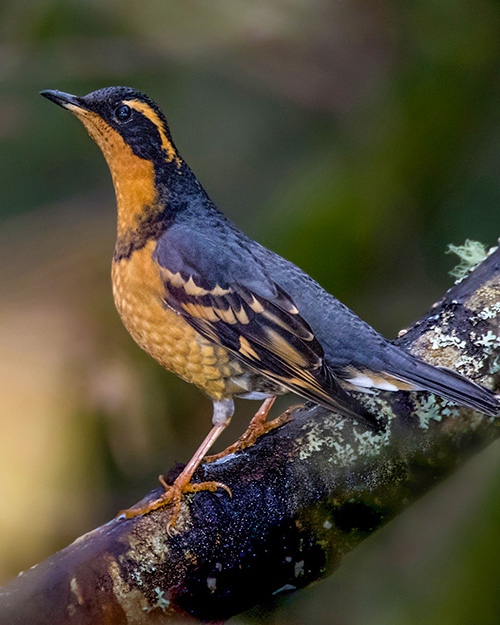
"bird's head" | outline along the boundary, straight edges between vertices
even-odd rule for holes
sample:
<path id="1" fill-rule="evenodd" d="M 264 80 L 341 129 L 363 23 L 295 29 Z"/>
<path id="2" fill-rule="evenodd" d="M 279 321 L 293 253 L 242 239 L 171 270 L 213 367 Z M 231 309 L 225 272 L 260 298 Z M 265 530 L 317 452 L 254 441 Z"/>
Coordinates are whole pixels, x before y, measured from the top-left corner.
<path id="1" fill-rule="evenodd" d="M 75 114 L 101 149 L 106 159 L 112 175 L 116 194 L 118 210 L 118 235 L 127 237 L 144 229 L 144 223 L 151 223 L 160 218 L 168 206 L 173 212 L 183 195 L 195 179 L 187 165 L 180 157 L 172 140 L 165 116 L 155 102 L 143 93 L 128 87 L 107 87 L 80 97 L 56 90 L 41 91 L 41 95 Z"/>
<path id="2" fill-rule="evenodd" d="M 94 91 L 83 97 L 79 97 L 56 90 L 41 91 L 41 95 L 75 114 L 84 125 L 103 152 L 112 171 L 115 159 L 121 157 L 120 153 L 129 148 L 135 156 L 150 161 L 155 164 L 171 163 L 180 167 L 180 158 L 172 141 L 165 116 L 155 102 L 143 93 L 128 87 L 109 87 Z"/>

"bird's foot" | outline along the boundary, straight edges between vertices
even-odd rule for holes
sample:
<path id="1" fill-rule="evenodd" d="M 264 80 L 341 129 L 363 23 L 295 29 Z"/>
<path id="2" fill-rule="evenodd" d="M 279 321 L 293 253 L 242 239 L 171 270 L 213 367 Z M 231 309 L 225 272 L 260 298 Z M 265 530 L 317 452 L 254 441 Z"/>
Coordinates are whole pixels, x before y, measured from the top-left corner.
<path id="1" fill-rule="evenodd" d="M 288 422 L 291 420 L 291 409 L 286 410 L 283 414 L 268 422 L 266 420 L 268 414 L 276 398 L 272 397 L 265 400 L 250 422 L 249 426 L 242 436 L 233 444 L 229 446 L 223 451 L 219 453 L 205 457 L 204 462 L 209 463 L 244 449 L 253 445 L 259 437 Z"/>
<path id="2" fill-rule="evenodd" d="M 205 490 L 213 492 L 220 488 L 226 490 L 230 496 L 232 496 L 231 489 L 221 482 L 211 481 L 196 483 L 192 483 L 183 479 L 182 473 L 170 486 L 162 475 L 159 476 L 160 483 L 165 488 L 165 492 L 158 498 L 145 504 L 138 504 L 128 509 L 120 511 L 117 516 L 123 515 L 128 519 L 147 514 L 169 504 L 173 506 L 172 513 L 167 524 L 167 531 L 170 535 L 176 531 L 175 528 L 180 512 L 181 501 L 183 494 L 190 493 L 194 493 Z"/>

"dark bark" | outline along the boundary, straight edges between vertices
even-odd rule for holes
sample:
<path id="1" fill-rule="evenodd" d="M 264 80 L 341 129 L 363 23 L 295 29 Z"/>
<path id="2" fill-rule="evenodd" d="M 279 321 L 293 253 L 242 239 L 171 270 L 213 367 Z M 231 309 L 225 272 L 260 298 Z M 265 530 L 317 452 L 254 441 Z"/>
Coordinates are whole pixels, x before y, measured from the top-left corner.
<path id="1" fill-rule="evenodd" d="M 73 544 L 20 576 L 0 591 L 0 624 L 120 624 L 159 623 L 186 618 L 220 621 L 242 611 L 281 590 L 303 587 L 332 571 L 347 552 L 431 488 L 474 453 L 498 437 L 499 422 L 425 393 L 383 393 L 361 398 L 370 410 L 384 414 L 390 423 L 384 434 L 376 435 L 317 406 L 310 405 L 294 410 L 292 421 L 260 439 L 253 447 L 201 468 L 195 478 L 222 481 L 232 489 L 232 498 L 224 491 L 199 493 L 184 500 L 175 535 L 169 536 L 165 529 L 171 511 L 167 508 L 133 520 L 114 520 L 76 540 Z M 431 362 L 451 367 L 486 384 L 494 384 L 500 370 L 500 253 L 497 249 L 476 270 L 454 288 L 423 318 L 397 340 L 400 344 Z M 158 488 L 147 497 L 157 497 Z"/>

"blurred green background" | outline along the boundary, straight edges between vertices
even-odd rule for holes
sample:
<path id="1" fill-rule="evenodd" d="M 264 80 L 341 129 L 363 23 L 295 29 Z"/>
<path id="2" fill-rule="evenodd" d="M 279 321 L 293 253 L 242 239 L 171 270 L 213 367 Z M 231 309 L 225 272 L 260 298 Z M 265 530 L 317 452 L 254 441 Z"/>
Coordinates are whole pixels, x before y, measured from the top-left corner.
<path id="1" fill-rule="evenodd" d="M 421 315 L 453 283 L 447 273 L 456 261 L 444 254 L 447 244 L 473 238 L 493 246 L 500 233 L 500 4 L 493 0 L 210 0 L 44 0 L 3 0 L 0 10 L 0 584 L 131 504 L 156 484 L 157 473 L 188 459 L 210 426 L 211 404 L 198 391 L 162 370 L 131 341 L 114 311 L 109 278 L 115 226 L 114 192 L 104 159 L 75 118 L 37 96 L 40 89 L 55 88 L 81 95 L 106 85 L 125 84 L 146 91 L 165 109 L 177 146 L 214 200 L 248 234 L 295 262 L 389 338 Z M 356 550 L 334 576 L 314 588 L 238 618 L 234 622 L 361 624 L 499 624 L 500 618 L 498 583 L 500 576 L 500 446 L 494 445 L 456 476 Z M 219 447 L 237 438 L 257 405 L 240 401 L 232 427 Z"/>

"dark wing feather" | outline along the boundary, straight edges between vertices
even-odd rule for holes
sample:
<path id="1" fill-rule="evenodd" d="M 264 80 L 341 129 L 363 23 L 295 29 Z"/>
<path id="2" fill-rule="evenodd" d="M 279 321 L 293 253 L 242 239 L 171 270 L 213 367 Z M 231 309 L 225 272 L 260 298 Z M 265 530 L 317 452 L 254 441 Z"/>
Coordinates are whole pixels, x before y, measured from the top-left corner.
<path id="1" fill-rule="evenodd" d="M 375 421 L 346 391 L 342 389 L 324 360 L 323 348 L 314 335 L 309 325 L 300 315 L 292 300 L 285 291 L 269 279 L 250 253 L 246 259 L 248 267 L 248 283 L 255 287 L 257 274 L 259 293 L 244 282 L 246 271 L 242 271 L 241 260 L 236 272 L 238 281 L 223 275 L 224 268 L 219 260 L 216 265 L 204 264 L 203 269 L 198 269 L 194 260 L 203 257 L 190 241 L 190 250 L 182 256 L 182 246 L 176 245 L 174 260 L 165 247 L 167 241 L 162 241 L 156 255 L 165 287 L 164 301 L 202 335 L 223 346 L 256 371 L 303 397 L 373 426 Z"/>

